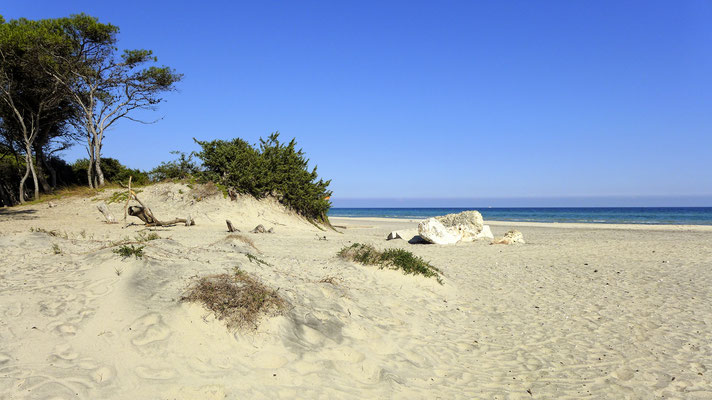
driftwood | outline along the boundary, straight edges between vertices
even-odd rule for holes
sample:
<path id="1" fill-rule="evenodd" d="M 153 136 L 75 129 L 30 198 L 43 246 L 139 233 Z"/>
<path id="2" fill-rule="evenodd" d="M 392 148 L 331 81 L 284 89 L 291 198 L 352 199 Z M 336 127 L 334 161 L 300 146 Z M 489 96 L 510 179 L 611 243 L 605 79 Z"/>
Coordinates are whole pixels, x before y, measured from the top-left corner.
<path id="1" fill-rule="evenodd" d="M 237 199 L 238 195 L 237 191 L 236 191 L 232 188 L 228 188 L 227 192 L 229 197 L 230 197 L 231 201 L 235 201 Z"/>
<path id="2" fill-rule="evenodd" d="M 226 220 L 227 227 L 229 232 L 241 232 L 238 229 L 233 226 L 230 220 Z"/>
<path id="3" fill-rule="evenodd" d="M 183 223 L 187 226 L 195 225 L 195 221 L 191 218 L 190 214 L 186 219 L 180 218 L 176 218 L 172 220 L 168 221 L 161 221 L 156 219 L 151 212 L 150 209 L 146 208 L 143 206 L 129 206 L 128 209 L 128 215 L 136 217 L 143 221 L 145 225 L 150 226 L 164 226 L 175 225 L 179 223 Z"/>
<path id="4" fill-rule="evenodd" d="M 187 226 L 195 225 L 195 220 L 189 215 L 187 219 L 177 218 L 170 221 L 160 221 L 155 217 L 149 207 L 144 204 L 137 196 L 135 192 L 131 188 L 131 184 L 132 176 L 129 180 L 127 200 L 125 206 L 125 218 L 126 215 L 138 217 L 147 226 L 165 226 L 174 225 L 179 223 L 183 223 Z M 128 206 L 130 200 L 134 200 L 139 203 L 140 206 Z"/>
<path id="5" fill-rule="evenodd" d="M 131 188 L 132 176 L 129 177 L 128 186 L 128 193 L 124 209 L 124 214 L 123 221 L 125 222 L 127 218 L 127 213 L 129 204 L 129 200 L 130 202 L 132 196 L 131 195 L 132 192 Z"/>
<path id="6" fill-rule="evenodd" d="M 118 223 L 117 222 L 117 221 L 113 214 L 109 210 L 107 205 L 103 202 L 101 202 L 97 207 L 98 209 L 103 215 L 107 223 L 112 224 Z"/>
<path id="7" fill-rule="evenodd" d="M 262 224 L 257 225 L 252 231 L 249 232 L 253 233 L 274 233 L 274 228 L 270 228 L 268 231 Z"/>

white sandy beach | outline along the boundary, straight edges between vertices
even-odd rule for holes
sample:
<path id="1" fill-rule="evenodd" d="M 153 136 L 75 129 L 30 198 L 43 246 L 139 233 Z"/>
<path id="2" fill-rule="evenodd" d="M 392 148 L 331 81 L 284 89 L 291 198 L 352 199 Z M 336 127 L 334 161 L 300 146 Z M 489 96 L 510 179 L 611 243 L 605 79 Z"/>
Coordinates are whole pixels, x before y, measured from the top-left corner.
<path id="1" fill-rule="evenodd" d="M 196 202 L 185 185 L 163 184 L 144 188 L 138 196 L 165 220 L 192 214 L 198 225 L 154 229 L 162 238 L 146 243 L 144 259 L 123 259 L 112 252 L 111 242 L 147 231 L 142 225 L 105 224 L 95 205 L 110 194 L 60 200 L 54 209 L 44 204 L 0 210 L 0 399 L 272 399 L 277 398 L 440 399 L 712 399 L 712 227 L 513 223 L 487 221 L 497 237 L 513 227 L 523 232 L 527 244 L 506 246 L 478 242 L 453 245 L 412 245 L 402 240 L 385 241 L 388 231 L 415 228 L 415 220 L 332 218 L 341 233 L 320 230 L 274 203 L 242 198 L 233 203 L 219 196 Z M 199 305 L 177 301 L 195 277 L 232 270 L 236 266 L 258 277 L 287 300 L 290 307 L 280 316 L 263 319 L 258 331 L 229 331 Z M 339 260 L 336 251 L 355 242 L 372 244 L 379 248 L 403 247 L 443 270 L 444 282 Z M 258 248 L 227 238 L 225 219 L 230 219 Z M 246 234 L 259 223 L 276 230 L 273 234 Z M 123 204 L 108 205 L 117 217 L 123 217 Z M 266 261 L 266 265 L 249 261 L 247 253 Z"/>

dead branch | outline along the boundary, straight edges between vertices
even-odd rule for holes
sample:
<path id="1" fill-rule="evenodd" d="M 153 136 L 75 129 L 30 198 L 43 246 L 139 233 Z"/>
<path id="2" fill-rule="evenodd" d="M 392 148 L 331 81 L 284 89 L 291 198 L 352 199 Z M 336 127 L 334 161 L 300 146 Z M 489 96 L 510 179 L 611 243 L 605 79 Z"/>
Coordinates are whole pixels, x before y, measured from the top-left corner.
<path id="1" fill-rule="evenodd" d="M 229 232 L 239 232 L 239 230 L 233 226 L 230 220 L 226 220 L 227 227 Z"/>
<path id="2" fill-rule="evenodd" d="M 97 206 L 98 210 L 102 213 L 107 223 L 112 224 L 118 223 L 116 219 L 113 215 L 108 208 L 108 206 L 103 202 L 102 202 L 98 205 Z"/>
<path id="3" fill-rule="evenodd" d="M 125 215 L 134 216 L 140 219 L 147 226 L 171 226 L 179 223 L 183 223 L 187 226 L 195 225 L 195 220 L 189 215 L 187 219 L 176 218 L 170 221 L 161 221 L 156 218 L 148 206 L 143 203 L 137 196 L 135 192 L 131 188 L 132 177 L 130 177 L 127 189 L 128 192 L 127 197 L 127 201 L 125 207 Z M 130 200 L 134 200 L 141 206 L 128 206 Z M 121 185 L 123 187 L 127 186 Z"/>

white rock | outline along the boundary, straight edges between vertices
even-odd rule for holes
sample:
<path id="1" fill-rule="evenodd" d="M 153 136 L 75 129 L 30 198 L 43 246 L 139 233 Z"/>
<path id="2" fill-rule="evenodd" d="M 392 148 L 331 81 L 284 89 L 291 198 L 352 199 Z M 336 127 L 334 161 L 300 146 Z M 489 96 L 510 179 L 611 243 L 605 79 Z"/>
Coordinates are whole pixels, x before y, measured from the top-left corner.
<path id="1" fill-rule="evenodd" d="M 462 234 L 456 229 L 451 230 L 447 228 L 436 218 L 429 218 L 419 223 L 418 228 L 418 232 L 422 239 L 428 242 L 436 244 L 453 244 L 459 242 L 462 238 Z"/>
<path id="2" fill-rule="evenodd" d="M 400 239 L 405 239 L 405 237 L 403 237 L 402 233 L 397 231 L 393 231 L 389 233 L 387 237 L 387 240 Z"/>
<path id="3" fill-rule="evenodd" d="M 478 211 L 472 210 L 459 213 L 435 217 L 440 222 L 446 227 L 448 231 L 461 237 L 460 241 L 464 241 L 467 242 L 477 240 L 479 234 L 483 229 L 483 219 L 481 214 Z"/>
<path id="4" fill-rule="evenodd" d="M 518 244 L 516 243 L 524 244 L 525 242 L 523 238 L 523 234 L 516 230 L 511 230 L 505 233 L 504 237 L 498 239 L 493 242 L 493 244 L 507 244 L 505 245 L 514 244 Z"/>
<path id="5" fill-rule="evenodd" d="M 478 240 L 485 240 L 483 239 L 493 240 L 494 236 L 491 230 L 489 225 L 483 225 L 483 227 L 481 231 L 477 234 L 475 238 Z"/>
<path id="6" fill-rule="evenodd" d="M 405 240 L 409 240 L 414 236 L 418 234 L 416 229 L 405 229 L 403 230 L 393 231 L 388 234 L 387 239 L 387 240 L 400 239 Z"/>

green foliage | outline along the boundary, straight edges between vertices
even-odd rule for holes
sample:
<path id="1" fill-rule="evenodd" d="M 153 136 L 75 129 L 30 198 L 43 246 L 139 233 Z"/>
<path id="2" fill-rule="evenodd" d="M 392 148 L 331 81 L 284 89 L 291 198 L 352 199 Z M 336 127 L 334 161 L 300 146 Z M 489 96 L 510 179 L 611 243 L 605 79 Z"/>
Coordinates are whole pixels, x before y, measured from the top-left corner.
<path id="1" fill-rule="evenodd" d="M 197 165 L 193 160 L 193 154 L 188 154 L 177 151 L 172 151 L 171 153 L 180 156 L 177 160 L 163 162 L 152 170 L 148 172 L 149 176 L 152 181 L 179 180 L 187 179 L 197 174 L 200 171 Z"/>
<path id="2" fill-rule="evenodd" d="M 133 256 L 137 259 L 142 258 L 144 254 L 143 255 L 143 250 L 146 246 L 139 246 L 135 247 L 134 245 L 124 245 L 111 251 L 119 255 L 124 259 Z"/>
<path id="3" fill-rule="evenodd" d="M 301 149 L 296 150 L 296 142 L 293 138 L 287 145 L 279 141 L 279 133 L 275 132 L 266 139 L 260 139 L 259 147 L 255 148 L 242 139 L 237 138 L 230 141 L 217 140 L 211 141 L 196 141 L 203 149 L 196 154 L 202 162 L 204 170 L 201 174 L 203 178 L 234 189 L 239 192 L 249 194 L 259 199 L 268 196 L 274 196 L 283 204 L 310 219 L 328 223 L 326 213 L 331 205 L 328 199 L 332 193 L 327 189 L 330 182 L 319 179 L 315 167 L 310 171 L 308 167 L 308 160 Z"/>
<path id="4" fill-rule="evenodd" d="M 101 167 L 107 181 L 115 183 L 128 183 L 129 177 L 133 176 L 132 185 L 140 186 L 145 185 L 150 183 L 149 174 L 138 169 L 129 168 L 123 165 L 117 160 L 113 158 L 101 158 Z M 82 183 L 86 182 L 87 170 L 89 163 L 88 159 L 83 158 L 76 161 L 72 166 L 74 173 L 78 180 Z"/>
<path id="5" fill-rule="evenodd" d="M 136 237 L 136 241 L 141 242 L 146 242 L 159 239 L 161 238 L 157 233 L 153 232 L 148 233 L 144 232 L 139 232 Z"/>
<path id="6" fill-rule="evenodd" d="M 443 284 L 443 282 L 438 269 L 420 257 L 416 256 L 410 252 L 403 249 L 388 249 L 382 252 L 370 245 L 355 243 L 350 246 L 342 248 L 338 253 L 339 257 L 348 260 L 358 262 L 365 265 L 377 265 L 381 268 L 386 268 L 400 270 L 407 274 L 418 274 L 427 277 L 435 277 L 439 284 Z"/>

